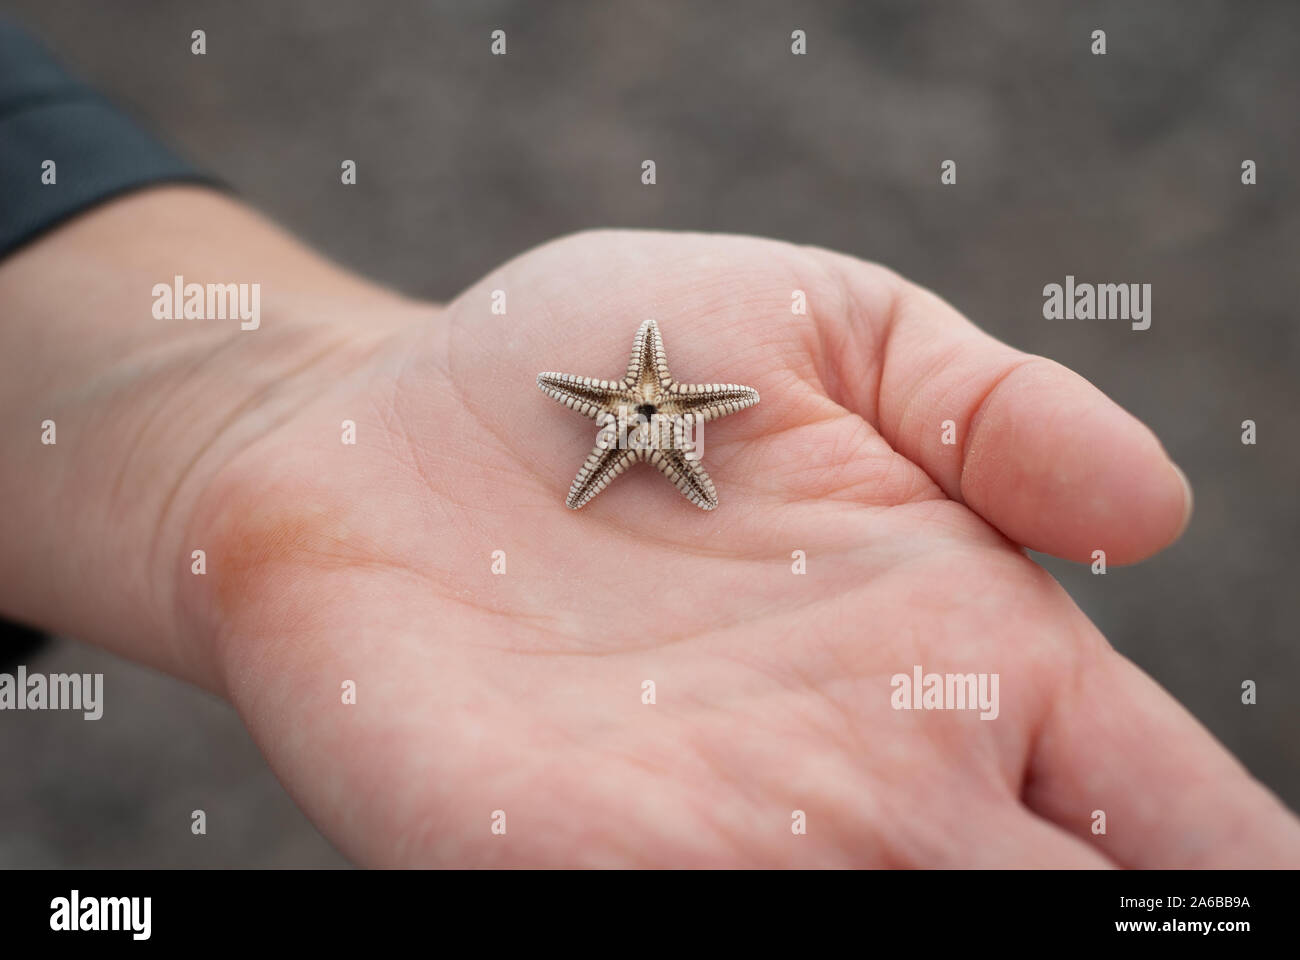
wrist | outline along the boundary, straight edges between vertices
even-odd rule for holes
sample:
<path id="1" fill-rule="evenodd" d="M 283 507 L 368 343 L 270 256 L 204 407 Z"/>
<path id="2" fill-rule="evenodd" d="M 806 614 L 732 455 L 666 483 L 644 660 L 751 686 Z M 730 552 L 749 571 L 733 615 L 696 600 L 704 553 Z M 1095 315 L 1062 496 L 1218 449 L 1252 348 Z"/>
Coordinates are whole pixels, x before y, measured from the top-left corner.
<path id="1" fill-rule="evenodd" d="M 0 495 L 8 508 L 0 522 L 0 612 L 18 619 L 99 644 L 216 690 L 209 624 L 186 609 L 179 589 L 198 574 L 190 532 L 192 513 L 226 463 L 327 385 L 355 369 L 420 308 L 336 270 L 224 197 L 191 188 L 167 188 L 128 197 L 86 215 L 0 263 L 0 299 L 13 308 L 0 338 L 0 404 L 9 426 L 0 445 Z M 198 282 L 257 282 L 261 288 L 261 317 L 256 329 L 241 329 L 240 320 L 174 317 L 154 308 L 154 289 L 178 276 Z"/>

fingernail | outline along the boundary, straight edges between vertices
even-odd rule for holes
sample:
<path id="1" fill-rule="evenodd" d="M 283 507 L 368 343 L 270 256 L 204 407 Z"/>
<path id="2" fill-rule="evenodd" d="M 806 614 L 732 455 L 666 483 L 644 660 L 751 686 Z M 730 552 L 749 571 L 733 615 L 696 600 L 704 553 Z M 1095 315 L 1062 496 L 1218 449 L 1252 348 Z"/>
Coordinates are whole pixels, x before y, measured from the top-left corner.
<path id="1" fill-rule="evenodd" d="M 1171 461 L 1173 468 L 1180 479 L 1184 488 L 1185 512 L 1182 524 L 1175 539 L 1181 537 L 1188 527 L 1192 518 L 1194 498 L 1192 487 L 1188 478 L 1182 469 Z"/>

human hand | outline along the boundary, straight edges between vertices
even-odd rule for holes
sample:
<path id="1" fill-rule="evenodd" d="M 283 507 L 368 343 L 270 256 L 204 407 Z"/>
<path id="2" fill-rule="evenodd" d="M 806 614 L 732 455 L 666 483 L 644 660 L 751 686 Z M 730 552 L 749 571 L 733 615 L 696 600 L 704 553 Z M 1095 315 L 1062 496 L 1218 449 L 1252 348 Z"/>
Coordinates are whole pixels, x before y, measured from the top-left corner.
<path id="1" fill-rule="evenodd" d="M 1141 560 L 1178 537 L 1190 509 L 1190 492 L 1152 434 L 1075 374 L 992 341 L 938 299 L 884 269 L 823 251 L 740 237 L 612 232 L 567 237 L 502 266 L 448 305 L 405 317 L 299 395 L 305 399 L 228 456 L 197 498 L 184 543 L 207 548 L 210 575 L 182 578 L 181 610 L 273 767 L 310 816 L 348 854 L 363 864 L 742 866 L 1255 866 L 1300 864 L 1297 821 L 1163 691 L 1116 653 L 1023 546 L 1082 561 L 1100 547 L 1114 564 Z M 753 385 L 763 403 L 710 426 L 703 456 L 722 500 L 716 513 L 697 511 L 652 469 L 630 471 L 577 514 L 563 508 L 564 494 L 596 435 L 594 425 L 540 396 L 532 382 L 543 369 L 614 379 L 622 374 L 633 332 L 645 317 L 657 318 L 676 379 Z M 1000 675 L 999 712 L 893 710 L 891 676 L 924 672 Z M 490 312 L 491 290 L 508 291 L 508 315 Z M 807 293 L 808 316 L 791 315 L 792 290 Z M 356 446 L 339 442 L 343 419 L 356 421 Z M 793 810 L 807 814 L 807 835 L 791 834 Z M 1092 835 L 1093 811 L 1106 812 L 1107 834 Z M 807 575 L 791 573 L 795 550 L 807 554 Z M 493 811 L 505 811 L 507 834 L 492 834 Z M 356 705 L 340 702 L 343 682 L 356 683 Z M 642 681 L 655 681 L 656 703 L 642 703 Z M 493 574 L 494 551 L 505 552 L 506 573 Z M 944 420 L 952 420 L 957 443 L 943 444 Z"/>
<path id="2" fill-rule="evenodd" d="M 750 238 L 648 233 L 588 233 L 549 244 L 499 268 L 444 308 L 408 301 L 350 276 L 231 201 L 199 188 L 163 188 L 130 195 L 82 216 L 1 263 L 0 403 L 11 423 L 0 452 L 0 610 L 153 664 L 231 698 L 289 791 L 342 851 L 364 864 L 533 865 L 1295 866 L 1300 860 L 1297 821 L 1165 693 L 1118 655 L 1021 545 L 1082 561 L 1103 548 L 1112 564 L 1140 560 L 1176 538 L 1189 507 L 1182 481 L 1150 432 L 1070 372 L 995 343 L 936 298 L 883 269 L 831 253 Z M 703 454 L 722 503 L 704 514 L 647 467 L 630 472 L 577 513 L 562 503 L 596 427 L 538 393 L 534 377 L 548 368 L 612 379 L 622 373 L 633 331 L 648 316 L 659 321 L 673 375 L 682 382 L 738 382 L 758 388 L 763 403 L 710 425 Z M 147 293 L 176 274 L 202 281 L 262 281 L 262 326 L 152 318 Z M 997 718 L 969 710 L 894 710 L 892 677 L 923 672 L 999 675 Z M 58 421 L 58 445 L 36 443 L 43 418 Z M 508 315 L 490 312 L 492 289 L 508 291 Z M 792 290 L 806 292 L 809 314 L 791 314 Z M 356 421 L 357 444 L 341 444 L 341 421 Z M 793 810 L 807 815 L 807 835 L 791 833 Z M 1091 834 L 1094 810 L 1106 812 L 1106 835 Z M 206 551 L 207 574 L 192 574 L 194 550 Z M 506 835 L 490 832 L 496 810 L 506 811 Z M 656 703 L 642 704 L 643 681 L 656 683 Z M 493 574 L 493 551 L 505 551 L 506 574 Z M 807 574 L 792 573 L 793 552 L 806 554 Z"/>

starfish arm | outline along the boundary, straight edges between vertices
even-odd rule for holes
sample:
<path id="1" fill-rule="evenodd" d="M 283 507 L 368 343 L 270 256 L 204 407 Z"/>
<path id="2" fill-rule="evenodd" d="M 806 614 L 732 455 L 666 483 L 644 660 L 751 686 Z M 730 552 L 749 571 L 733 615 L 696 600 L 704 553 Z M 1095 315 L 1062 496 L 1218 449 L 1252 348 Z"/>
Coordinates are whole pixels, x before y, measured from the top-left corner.
<path id="1" fill-rule="evenodd" d="M 566 500 L 566 506 L 571 509 L 579 509 L 596 496 L 618 476 L 639 459 L 639 451 L 632 449 L 621 449 L 616 446 L 602 446 L 599 442 L 587 458 L 574 480 Z"/>
<path id="2" fill-rule="evenodd" d="M 699 418 L 706 421 L 720 418 L 754 405 L 760 401 L 759 393 L 751 387 L 734 384 L 675 384 L 667 392 L 677 413 L 693 413 Z"/>
<path id="3" fill-rule="evenodd" d="M 718 497 L 713 483 L 698 457 L 689 457 L 681 451 L 673 449 L 653 451 L 648 458 L 649 462 L 668 478 L 687 499 L 700 508 L 707 511 L 715 509 L 718 505 Z"/>
<path id="4" fill-rule="evenodd" d="M 657 384 L 660 389 L 667 389 L 672 382 L 660 333 L 656 321 L 648 319 L 640 325 L 635 337 L 632 353 L 629 361 L 625 383 L 629 386 Z"/>
<path id="5" fill-rule="evenodd" d="M 537 375 L 537 386 L 549 397 L 593 419 L 598 419 L 616 399 L 622 388 L 621 383 L 552 372 L 546 372 Z"/>

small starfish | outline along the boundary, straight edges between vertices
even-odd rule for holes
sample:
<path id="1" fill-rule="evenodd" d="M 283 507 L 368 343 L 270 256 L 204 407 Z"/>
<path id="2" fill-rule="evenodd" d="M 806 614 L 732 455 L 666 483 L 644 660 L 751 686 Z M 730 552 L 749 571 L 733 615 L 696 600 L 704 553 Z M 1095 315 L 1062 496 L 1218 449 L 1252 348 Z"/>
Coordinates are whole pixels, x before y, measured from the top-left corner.
<path id="1" fill-rule="evenodd" d="M 609 381 L 551 372 L 539 373 L 536 384 L 551 398 L 597 421 L 601 426 L 596 445 L 575 478 L 565 503 L 571 509 L 580 509 L 634 463 L 646 461 L 657 467 L 687 499 L 705 511 L 718 507 L 715 486 L 701 464 L 694 437 L 698 425 L 759 403 L 757 390 L 734 384 L 678 384 L 671 379 L 657 323 L 647 319 L 637 331 L 626 375 L 621 381 Z M 635 421 L 630 434 L 626 428 Z"/>

